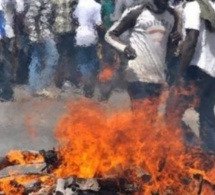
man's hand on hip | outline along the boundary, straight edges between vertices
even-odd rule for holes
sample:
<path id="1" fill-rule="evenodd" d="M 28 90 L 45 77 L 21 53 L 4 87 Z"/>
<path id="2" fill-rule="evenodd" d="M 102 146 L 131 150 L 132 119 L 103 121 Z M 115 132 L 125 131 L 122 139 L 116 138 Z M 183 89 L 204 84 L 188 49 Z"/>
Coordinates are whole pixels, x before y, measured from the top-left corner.
<path id="1" fill-rule="evenodd" d="M 124 53 L 127 58 L 127 59 L 131 60 L 136 58 L 137 57 L 136 52 L 129 44 L 128 46 L 126 46 L 125 50 L 124 48 Z"/>

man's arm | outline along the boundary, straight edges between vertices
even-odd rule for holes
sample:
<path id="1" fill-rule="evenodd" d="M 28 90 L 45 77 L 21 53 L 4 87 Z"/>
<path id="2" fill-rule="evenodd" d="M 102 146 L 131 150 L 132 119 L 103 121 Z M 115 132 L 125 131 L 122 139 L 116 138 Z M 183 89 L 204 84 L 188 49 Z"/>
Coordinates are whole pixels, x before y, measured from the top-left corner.
<path id="1" fill-rule="evenodd" d="M 174 9 L 170 8 L 168 10 L 170 14 L 174 17 L 174 25 L 170 34 L 168 44 L 168 48 L 170 51 L 174 51 L 175 49 L 178 45 L 179 41 L 180 41 L 182 36 L 181 35 L 179 31 L 179 16 L 178 14 Z"/>
<path id="2" fill-rule="evenodd" d="M 195 50 L 198 40 L 199 32 L 198 30 L 188 29 L 186 31 L 186 35 L 184 43 L 182 49 L 181 62 L 180 71 L 180 75 L 183 75 L 184 72 L 189 65 L 192 59 L 195 52 Z"/>
<path id="3" fill-rule="evenodd" d="M 186 69 L 190 63 L 193 57 L 198 40 L 201 23 L 201 16 L 200 18 L 201 11 L 198 2 L 194 1 L 187 3 L 184 10 L 184 28 L 186 32 L 186 34 L 182 49 L 181 63 L 180 66 L 180 76 L 183 76 L 183 74 Z"/>
<path id="4" fill-rule="evenodd" d="M 201 25 L 201 16 L 200 18 L 201 12 L 200 7 L 197 1 L 190 1 L 192 2 L 187 2 L 185 7 L 183 16 L 184 16 L 184 28 L 186 32 L 185 38 L 182 49 L 181 61 L 180 68 L 180 73 L 182 77 L 183 75 L 183 74 L 186 68 L 187 68 L 191 61 L 195 52 L 195 49 L 198 41 L 199 33 Z"/>
<path id="5" fill-rule="evenodd" d="M 124 52 L 125 49 L 127 45 L 120 40 L 120 35 L 129 29 L 133 28 L 135 26 L 136 20 L 142 10 L 142 8 L 140 5 L 139 7 L 128 10 L 124 13 L 120 20 L 115 23 L 114 24 L 105 35 L 105 38 L 107 42 L 118 50 L 122 52 Z"/>

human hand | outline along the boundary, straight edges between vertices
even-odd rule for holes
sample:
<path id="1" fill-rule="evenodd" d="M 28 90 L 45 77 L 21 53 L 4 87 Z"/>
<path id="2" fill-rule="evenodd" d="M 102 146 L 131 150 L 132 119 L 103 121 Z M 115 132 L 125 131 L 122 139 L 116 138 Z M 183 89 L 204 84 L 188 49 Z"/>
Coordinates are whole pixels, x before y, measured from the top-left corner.
<path id="1" fill-rule="evenodd" d="M 176 31 L 176 32 L 171 33 L 170 35 L 171 43 L 176 44 L 181 40 L 182 40 L 182 37 L 180 33 Z"/>
<path id="2" fill-rule="evenodd" d="M 124 48 L 124 53 L 126 57 L 130 60 L 135 59 L 137 57 L 136 52 L 129 44 L 128 46 L 126 46 L 125 50 Z"/>

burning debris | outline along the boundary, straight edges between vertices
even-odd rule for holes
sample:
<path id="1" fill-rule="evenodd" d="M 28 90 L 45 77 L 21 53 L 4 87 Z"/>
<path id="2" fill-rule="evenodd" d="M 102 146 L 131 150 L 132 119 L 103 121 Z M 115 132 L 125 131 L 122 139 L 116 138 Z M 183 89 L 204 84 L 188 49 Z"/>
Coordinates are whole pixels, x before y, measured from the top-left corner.
<path id="1" fill-rule="evenodd" d="M 190 174 L 176 173 L 171 173 L 168 177 L 172 178 L 173 182 L 178 176 L 177 180 L 181 182 L 177 184 L 172 184 L 170 183 L 162 189 L 156 189 L 156 183 L 165 180 L 164 173 L 165 168 L 167 159 L 162 159 L 159 161 L 157 169 L 160 174 L 156 178 L 149 172 L 139 167 L 132 167 L 127 170 L 123 170 L 123 175 L 116 177 L 100 177 L 98 176 L 94 178 L 79 178 L 75 176 L 71 176 L 66 178 L 58 178 L 54 172 L 59 168 L 61 161 L 58 156 L 58 152 L 54 150 L 38 152 L 20 151 L 14 151 L 9 153 L 4 159 L 0 164 L 1 168 L 6 168 L 4 167 L 20 164 L 24 165 L 36 163 L 46 163 L 46 169 L 42 169 L 40 173 L 33 173 L 17 174 L 0 178 L 0 194 L 15 194 L 20 195 L 24 194 L 37 195 L 80 195 L 84 194 L 86 195 L 109 194 L 113 195 L 122 194 L 131 194 L 172 195 L 179 194 L 177 191 L 179 187 L 184 189 L 185 194 L 202 195 L 215 194 L 215 183 L 210 182 L 210 178 L 205 175 L 206 172 L 210 172 L 214 169 L 215 155 L 205 153 L 200 150 L 195 149 L 190 149 L 189 152 L 192 153 L 193 160 L 191 163 L 190 159 L 185 159 L 184 164 L 185 167 L 189 167 Z M 11 154 L 19 154 L 16 159 L 11 157 Z M 153 185 L 155 190 L 147 191 L 147 187 L 151 189 Z M 110 170 L 112 173 L 120 169 L 116 167 L 116 170 Z M 197 159 L 199 160 L 200 164 L 195 164 Z M 195 169 L 198 165 L 199 169 Z"/>
<path id="2" fill-rule="evenodd" d="M 141 112 L 120 111 L 114 113 L 104 112 L 103 108 L 92 102 L 81 101 L 73 103 L 69 106 L 69 111 L 61 120 L 56 130 L 56 136 L 60 146 L 56 149 L 48 151 L 43 150 L 38 152 L 32 151 L 13 151 L 8 153 L 0 162 L 0 170 L 10 166 L 23 165 L 21 166 L 44 164 L 44 168 L 39 173 L 22 173 L 5 176 L 0 178 L 0 190 L 1 194 L 8 195 L 14 194 L 21 195 L 25 194 L 36 195 L 47 195 L 51 194 L 56 195 L 95 195 L 99 194 L 110 195 L 124 194 L 147 195 L 211 195 L 215 194 L 215 155 L 198 148 L 188 147 L 184 145 L 182 131 L 179 129 L 168 129 L 163 122 L 162 117 L 157 118 L 152 105 L 148 102 L 142 103 Z"/>

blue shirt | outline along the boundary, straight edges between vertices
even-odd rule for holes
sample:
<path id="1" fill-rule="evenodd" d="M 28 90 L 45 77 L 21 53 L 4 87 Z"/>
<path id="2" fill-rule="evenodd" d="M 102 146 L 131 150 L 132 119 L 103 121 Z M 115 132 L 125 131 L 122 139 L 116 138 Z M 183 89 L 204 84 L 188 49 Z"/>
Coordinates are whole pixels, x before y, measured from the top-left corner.
<path id="1" fill-rule="evenodd" d="M 2 38 L 6 36 L 5 26 L 5 22 L 4 15 L 3 11 L 0 11 L 0 34 Z"/>

